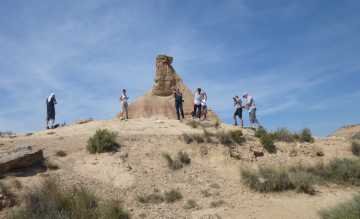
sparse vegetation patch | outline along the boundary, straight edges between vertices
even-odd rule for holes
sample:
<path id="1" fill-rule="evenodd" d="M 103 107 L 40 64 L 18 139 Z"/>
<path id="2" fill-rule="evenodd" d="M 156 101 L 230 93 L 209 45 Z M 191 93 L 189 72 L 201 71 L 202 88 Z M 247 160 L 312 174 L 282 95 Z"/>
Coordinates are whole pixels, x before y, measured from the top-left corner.
<path id="1" fill-rule="evenodd" d="M 273 141 L 273 138 L 269 135 L 265 135 L 260 138 L 260 141 L 265 150 L 270 153 L 276 153 L 277 150 L 275 145 Z"/>
<path id="2" fill-rule="evenodd" d="M 178 152 L 177 156 L 174 160 L 169 153 L 163 153 L 162 155 L 165 159 L 167 162 L 169 168 L 173 170 L 177 170 L 182 168 L 184 165 L 188 165 L 191 163 L 191 159 L 187 152 L 182 151 Z"/>
<path id="3" fill-rule="evenodd" d="M 91 153 L 101 153 L 105 152 L 114 151 L 119 147 L 119 145 L 116 141 L 117 135 L 117 133 L 109 131 L 110 130 L 104 129 L 100 129 L 96 131 L 95 135 L 90 138 L 89 139 L 87 145 L 87 150 Z"/>
<path id="4" fill-rule="evenodd" d="M 360 194 L 358 194 L 354 196 L 352 200 L 342 203 L 339 204 L 329 209 L 325 209 L 321 211 L 320 210 L 320 214 L 321 218 L 326 219 L 355 219 L 360 218 Z"/>
<path id="5" fill-rule="evenodd" d="M 351 147 L 351 148 L 353 155 L 358 156 L 360 156 L 360 142 L 358 141 L 353 141 Z"/>
<path id="6" fill-rule="evenodd" d="M 260 167 L 259 170 L 253 170 L 243 169 L 241 172 L 243 183 L 255 191 L 264 192 L 276 192 L 290 190 L 295 190 L 299 192 L 303 192 L 309 194 L 315 194 L 314 185 L 323 183 L 324 182 L 330 182 L 341 185 L 349 185 L 360 186 L 360 159 L 334 159 L 325 165 L 321 163 L 317 165 L 308 167 L 301 166 L 285 167 Z"/>
<path id="7" fill-rule="evenodd" d="M 9 218 L 14 219 L 38 219 L 57 218 L 76 219 L 80 218 L 95 219 L 99 218 L 116 219 L 126 219 L 130 218 L 129 214 L 121 206 L 119 202 L 111 201 L 100 201 L 92 192 L 85 188 L 81 187 L 73 187 L 70 191 L 60 187 L 55 180 L 50 178 L 43 182 L 43 184 L 29 193 L 24 198 L 24 206 L 19 209 L 15 210 L 10 214 Z"/>
<path id="8" fill-rule="evenodd" d="M 67 153 L 65 151 L 61 150 L 58 151 L 54 154 L 59 157 L 63 157 L 67 156 Z"/>

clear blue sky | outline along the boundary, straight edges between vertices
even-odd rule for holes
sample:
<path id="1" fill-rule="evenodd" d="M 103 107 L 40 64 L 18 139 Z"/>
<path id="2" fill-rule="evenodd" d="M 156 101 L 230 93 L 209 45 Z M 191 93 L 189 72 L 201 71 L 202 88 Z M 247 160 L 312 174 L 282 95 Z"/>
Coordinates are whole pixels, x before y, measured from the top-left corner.
<path id="1" fill-rule="evenodd" d="M 253 95 L 257 103 L 260 122 L 269 128 L 287 127 L 295 131 L 305 127 L 311 128 L 316 135 L 326 135 L 342 125 L 360 122 L 360 0 L 297 0 L 261 0 L 210 0 L 196 1 L 188 0 L 98 1 L 92 0 L 84 1 L 64 0 L 58 1 L 36 0 L 1 0 L 0 8 L 0 129 L 21 132 L 43 129 L 45 119 L 45 98 L 53 91 L 58 97 L 57 116 L 58 122 L 70 122 L 81 118 L 112 119 L 119 110 L 118 97 L 122 88 L 127 88 L 132 101 L 152 87 L 154 73 L 154 59 L 157 54 L 167 54 L 175 57 L 173 66 L 191 88 L 204 87 L 209 96 L 209 104 L 225 121 L 230 123 L 233 110 L 231 97 L 246 91 Z"/>

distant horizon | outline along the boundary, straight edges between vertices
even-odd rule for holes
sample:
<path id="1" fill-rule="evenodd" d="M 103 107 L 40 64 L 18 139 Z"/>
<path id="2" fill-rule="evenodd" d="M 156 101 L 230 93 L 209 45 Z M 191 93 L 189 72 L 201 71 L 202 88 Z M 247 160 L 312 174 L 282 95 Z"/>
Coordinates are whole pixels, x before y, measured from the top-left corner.
<path id="1" fill-rule="evenodd" d="M 155 73 L 154 66 L 156 54 L 166 54 L 174 57 L 173 66 L 192 91 L 198 87 L 204 88 L 209 96 L 208 103 L 224 122 L 231 124 L 234 110 L 232 97 L 248 92 L 255 98 L 260 123 L 270 130 L 285 127 L 295 132 L 308 127 L 315 136 L 327 136 L 344 125 L 360 123 L 360 2 L 355 0 L 333 1 L 268 1 L 262 0 L 186 1 L 143 0 L 127 1 L 104 0 L 74 1 L 67 0 L 54 2 L 40 0 L 35 2 L 3 0 L 0 9 L 0 75 L 0 131 L 28 132 L 45 129 L 45 99 L 53 91 L 58 99 L 56 123 L 69 122 L 90 117 L 100 120 L 113 118 L 120 109 L 118 98 L 122 89 L 126 88 L 132 101 L 151 89 Z M 248 125 L 248 117 L 245 111 L 245 120 Z"/>

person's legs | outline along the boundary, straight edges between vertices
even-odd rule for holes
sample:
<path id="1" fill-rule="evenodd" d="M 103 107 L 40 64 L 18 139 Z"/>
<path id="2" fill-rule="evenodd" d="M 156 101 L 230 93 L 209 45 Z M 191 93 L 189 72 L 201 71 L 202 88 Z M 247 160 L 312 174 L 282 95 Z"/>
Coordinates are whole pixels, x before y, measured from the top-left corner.
<path id="1" fill-rule="evenodd" d="M 203 106 L 202 110 L 203 114 L 203 119 L 205 120 L 207 117 L 207 106 Z"/>
<path id="2" fill-rule="evenodd" d="M 181 104 L 177 103 L 175 105 L 177 117 L 178 120 L 180 120 L 180 105 Z"/>
<path id="3" fill-rule="evenodd" d="M 234 123 L 235 126 L 237 126 L 237 112 L 239 111 L 236 110 L 233 115 Z"/>
<path id="4" fill-rule="evenodd" d="M 197 106 L 198 105 L 194 104 L 192 116 L 193 120 L 197 115 Z"/>
<path id="5" fill-rule="evenodd" d="M 199 105 L 201 104 L 197 105 L 197 114 L 198 112 L 197 116 L 200 120 L 201 117 L 201 114 L 202 110 L 201 109 L 201 105 Z"/>
<path id="6" fill-rule="evenodd" d="M 243 114 L 242 109 L 239 109 L 239 111 L 238 115 L 240 120 L 241 128 L 243 128 Z"/>
<path id="7" fill-rule="evenodd" d="M 184 119 L 184 115 L 183 106 L 181 102 L 180 106 L 180 110 L 182 118 L 183 119 Z"/>
<path id="8" fill-rule="evenodd" d="M 252 128 L 255 128 L 256 118 L 256 111 L 257 110 L 253 109 L 249 112 L 250 123 Z"/>
<path id="9" fill-rule="evenodd" d="M 126 103 L 122 103 L 122 117 L 127 120 L 128 118 L 128 104 Z"/>

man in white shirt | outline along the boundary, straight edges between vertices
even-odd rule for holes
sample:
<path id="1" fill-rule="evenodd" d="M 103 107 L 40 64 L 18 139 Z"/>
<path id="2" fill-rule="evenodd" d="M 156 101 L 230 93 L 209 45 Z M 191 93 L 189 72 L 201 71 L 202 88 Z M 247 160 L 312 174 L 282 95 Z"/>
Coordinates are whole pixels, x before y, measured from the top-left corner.
<path id="1" fill-rule="evenodd" d="M 207 95 L 205 91 L 203 90 L 201 93 L 201 108 L 203 119 L 204 121 L 207 117 Z"/>
<path id="2" fill-rule="evenodd" d="M 193 118 L 197 117 L 198 118 L 200 119 L 201 115 L 201 88 L 199 88 L 195 91 L 194 96 L 194 105 Z"/>
<path id="3" fill-rule="evenodd" d="M 240 97 L 238 96 L 236 96 L 233 98 L 234 102 L 235 111 L 233 115 L 234 121 L 234 125 L 237 126 L 237 118 L 238 116 L 241 124 L 241 127 L 243 127 L 243 123 L 242 110 L 243 106 L 242 105 L 242 101 Z"/>
<path id="4" fill-rule="evenodd" d="M 243 96 L 243 97 L 245 100 L 245 107 L 248 109 L 249 113 L 250 127 L 254 128 L 258 128 L 259 127 L 259 123 L 256 117 L 256 107 L 255 103 L 254 98 L 247 93 L 246 92 Z"/>
<path id="5" fill-rule="evenodd" d="M 128 120 L 128 102 L 129 96 L 128 98 L 126 89 L 123 89 L 122 91 L 122 95 L 120 96 L 120 100 L 122 109 L 122 113 L 121 111 L 122 117 L 126 120 Z M 124 117 L 125 115 L 125 119 Z"/>

